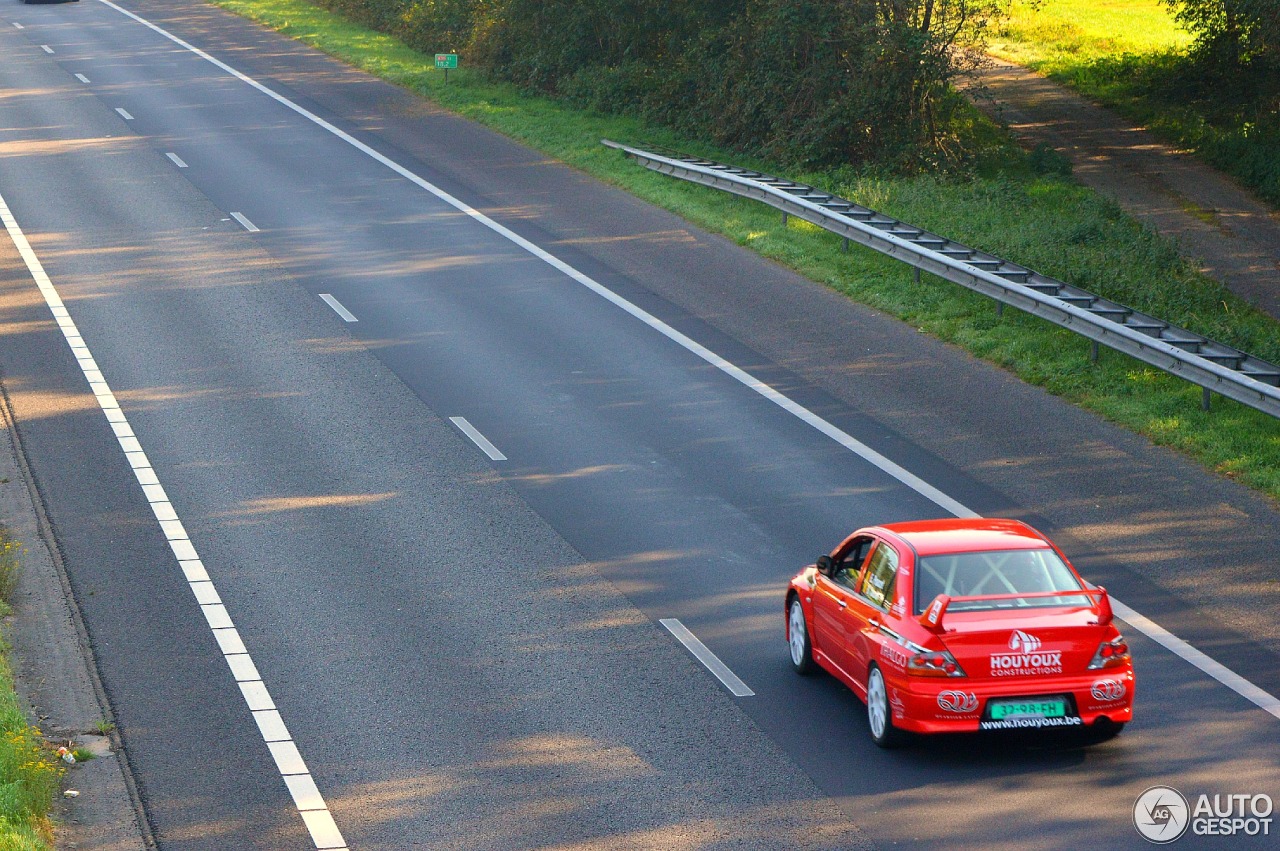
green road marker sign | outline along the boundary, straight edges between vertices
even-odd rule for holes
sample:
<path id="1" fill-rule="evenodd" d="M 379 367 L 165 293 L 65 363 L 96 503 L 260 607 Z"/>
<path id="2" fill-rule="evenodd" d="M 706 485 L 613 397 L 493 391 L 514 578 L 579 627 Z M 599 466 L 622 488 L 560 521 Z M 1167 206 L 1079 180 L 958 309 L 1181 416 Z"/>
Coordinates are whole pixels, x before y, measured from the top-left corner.
<path id="1" fill-rule="evenodd" d="M 445 81 L 447 84 L 448 74 L 448 70 L 458 68 L 458 57 L 456 53 L 449 53 L 447 54 L 435 54 L 435 68 L 438 70 L 443 70 L 445 74 Z"/>

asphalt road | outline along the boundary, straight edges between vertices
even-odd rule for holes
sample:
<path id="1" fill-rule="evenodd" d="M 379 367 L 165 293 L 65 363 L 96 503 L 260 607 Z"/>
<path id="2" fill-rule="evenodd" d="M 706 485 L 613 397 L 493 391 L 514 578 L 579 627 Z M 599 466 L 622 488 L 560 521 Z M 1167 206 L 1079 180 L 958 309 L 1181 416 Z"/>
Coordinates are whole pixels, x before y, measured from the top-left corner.
<path id="1" fill-rule="evenodd" d="M 676 219 L 296 45 L 200 4 L 160 0 L 128 6 L 342 131 L 335 133 L 98 0 L 33 8 L 2 0 L 0 21 L 0 191 L 34 247 L 150 459 L 347 843 L 353 848 L 566 848 L 1139 847 L 1132 803 L 1148 785 L 1169 784 L 1188 794 L 1280 794 L 1279 721 L 1132 630 L 1139 680 L 1137 719 L 1118 740 L 1095 749 L 1024 747 L 1005 739 L 946 739 L 887 754 L 866 739 L 863 705 L 829 678 L 795 678 L 782 641 L 781 591 L 788 576 L 859 524 L 944 515 L 945 510 L 631 314 L 350 143 L 365 144 L 789 397 L 978 513 L 1023 516 L 1055 535 L 1090 579 L 1272 693 L 1279 691 L 1275 507 L 1251 494 Z M 314 843 L 109 425 L 16 250 L 0 241 L 0 371 L 112 704 L 149 824 L 161 848 L 304 848 Z M 678 617 L 755 692 L 735 698 L 657 623 Z M 1185 838 L 1179 845 L 1270 847 L 1272 839 Z M 505 458 L 493 461 L 451 418 L 464 418 Z"/>

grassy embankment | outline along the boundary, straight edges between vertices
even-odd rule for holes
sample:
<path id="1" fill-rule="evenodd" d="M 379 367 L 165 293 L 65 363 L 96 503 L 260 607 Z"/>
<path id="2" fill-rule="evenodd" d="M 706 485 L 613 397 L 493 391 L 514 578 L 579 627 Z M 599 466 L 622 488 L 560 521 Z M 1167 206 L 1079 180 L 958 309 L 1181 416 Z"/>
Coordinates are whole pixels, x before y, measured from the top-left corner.
<path id="1" fill-rule="evenodd" d="M 0 652 L 0 851 L 48 851 L 52 843 L 52 826 L 48 817 L 62 774 L 61 767 L 50 751 L 43 746 L 40 732 L 28 723 L 14 689 L 13 679 L 4 652 Z M 21 549 L 0 526 L 0 620 L 9 614 L 9 600 L 16 587 Z"/>
<path id="2" fill-rule="evenodd" d="M 716 150 L 632 119 L 584 113 L 489 82 L 465 68 L 450 73 L 447 87 L 431 58 L 298 0 L 215 0 L 218 4 L 302 40 L 367 71 L 424 94 L 448 109 L 491 127 L 791 267 L 858 300 L 894 314 L 926 332 L 955 343 L 1059 395 L 1196 458 L 1209 467 L 1280 499 L 1280 422 L 1236 403 L 1216 399 L 1212 413 L 1199 410 L 1201 390 L 1111 351 L 1091 365 L 1087 341 L 1012 310 L 998 318 L 991 302 L 928 276 L 917 286 L 907 266 L 860 248 L 841 255 L 837 237 L 794 219 L 785 227 L 771 208 L 648 172 L 599 145 L 598 139 L 642 140 L 777 172 L 779 168 Z M 1182 263 L 1171 244 L 1150 234 L 1108 202 L 1068 180 L 1035 175 L 1011 153 L 1003 170 L 968 180 L 870 177 L 848 172 L 789 175 L 1068 281 L 1227 342 L 1274 362 L 1280 362 L 1280 326 Z"/>
<path id="3" fill-rule="evenodd" d="M 1259 90 L 1205 77 L 1189 67 L 1185 57 L 1194 39 L 1182 29 L 1162 0 L 1040 0 L 1038 8 L 1029 0 L 1013 0 L 1008 16 L 991 30 L 990 53 L 1033 69 L 1131 117 L 1177 147 L 1194 151 L 1209 163 L 1228 172 L 1257 191 L 1272 204 L 1280 207 L 1280 121 L 1259 115 L 1254 101 Z M 1276 85 L 1260 86 L 1274 98 Z"/>

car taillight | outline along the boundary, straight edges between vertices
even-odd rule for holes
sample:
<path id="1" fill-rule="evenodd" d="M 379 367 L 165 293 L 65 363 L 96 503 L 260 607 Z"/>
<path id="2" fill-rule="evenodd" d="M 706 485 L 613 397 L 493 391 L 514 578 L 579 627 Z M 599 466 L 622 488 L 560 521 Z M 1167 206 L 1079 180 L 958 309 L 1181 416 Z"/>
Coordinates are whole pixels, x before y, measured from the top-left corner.
<path id="1" fill-rule="evenodd" d="M 947 677 L 963 677 L 967 676 L 956 660 L 949 652 L 944 650 L 923 652 L 914 654 L 909 660 L 907 666 L 908 674 L 916 676 Z"/>
<path id="2" fill-rule="evenodd" d="M 1130 659 L 1129 649 L 1123 637 L 1118 636 L 1114 639 L 1102 642 L 1088 666 L 1089 671 L 1113 667 L 1128 663 Z"/>

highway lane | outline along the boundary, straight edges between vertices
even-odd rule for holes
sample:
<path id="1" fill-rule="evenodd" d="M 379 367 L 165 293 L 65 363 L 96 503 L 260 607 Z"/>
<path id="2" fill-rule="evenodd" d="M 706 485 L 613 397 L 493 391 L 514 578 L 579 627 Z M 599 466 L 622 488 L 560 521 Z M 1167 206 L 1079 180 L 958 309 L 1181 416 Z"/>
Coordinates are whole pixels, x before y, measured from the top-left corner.
<path id="1" fill-rule="evenodd" d="M 818 794 L 744 718 L 725 717 L 729 700 L 714 683 L 671 675 L 694 665 L 608 588 L 566 569 L 581 560 L 489 476 L 475 451 L 343 335 L 326 307 L 297 287 L 181 181 L 167 179 L 161 158 L 104 141 L 120 133 L 106 108 L 83 120 L 51 114 L 54 99 L 18 105 L 41 111 L 20 126 L 60 129 L 71 139 L 44 148 L 5 189 L 43 237 L 35 239 L 142 438 L 343 830 L 358 847 L 534 846 L 601 836 L 759 835 L 762 843 L 812 845 L 857 839 L 846 818 L 833 808 L 818 818 L 780 806 L 792 797 Z M 118 452 L 58 364 L 25 333 L 6 336 L 6 378 L 82 604 L 151 821 L 162 847 L 304 847 L 300 822 L 226 670 L 172 561 L 152 531 L 149 550 L 111 533 L 124 524 L 148 529 L 145 506 L 120 473 Z M 37 304 L 15 292 L 11 328 L 45 339 Z M 79 237 L 66 251 L 43 215 L 72 218 Z M 112 149 L 104 168 L 73 155 L 85 138 Z M 63 399 L 88 422 L 41 414 L 40 402 Z M 87 212 L 53 197 L 94 182 Z M 54 92 L 58 80 L 27 80 L 8 91 Z M 132 353 L 104 343 L 117 336 L 150 342 Z M 611 639 L 602 647 L 579 646 L 596 634 Z"/>
<path id="2" fill-rule="evenodd" d="M 302 713 L 321 782 L 340 775 L 344 744 L 334 719 L 367 719 L 361 699 L 382 691 L 351 668 L 391 663 L 370 659 L 315 677 L 316 620 L 342 620 L 326 607 L 297 612 L 298 589 L 352 583 L 341 566 L 366 561 L 383 540 L 410 554 L 429 544 L 418 524 L 387 520 L 390 498 L 363 502 L 345 522 L 360 547 L 327 533 L 322 546 L 306 540 L 318 527 L 298 519 L 264 528 L 262 520 L 316 496 L 318 480 L 363 484 L 342 494 L 399 494 L 346 457 L 352 449 L 284 400 L 300 387 L 329 389 L 350 368 L 369 376 L 370 366 L 327 365 L 318 377 L 279 364 L 281 341 L 317 340 L 313 323 L 331 322 L 319 347 L 352 356 L 317 295 L 330 292 L 361 320 L 349 328 L 440 418 L 464 414 L 510 458 L 496 468 L 544 518 L 651 619 L 680 616 L 758 692 L 737 704 L 873 837 L 885 843 L 929 837 L 949 844 L 1125 842 L 1135 838 L 1124 811 L 1151 776 L 1193 784 L 1240 777 L 1275 789 L 1270 750 L 1235 755 L 1237 741 L 1267 738 L 1269 720 L 1155 649 L 1134 643 L 1145 659 L 1142 699 L 1174 709 L 1095 752 L 985 754 L 962 742 L 894 757 L 874 752 L 861 737 L 860 704 L 828 681 L 798 682 L 785 670 L 776 590 L 792 567 L 860 521 L 938 514 L 931 505 L 545 266 L 304 125 L 110 18 L 94 16 L 92 29 L 114 48 L 75 53 L 83 33 L 56 45 L 105 88 L 98 96 L 103 114 L 127 91 L 130 129 L 161 134 L 156 114 L 176 117 L 152 153 L 181 147 L 185 177 L 210 202 L 188 226 L 214 229 L 219 244 L 196 264 L 176 262 L 190 245 L 180 230 L 160 256 L 203 285 L 165 286 L 163 263 L 130 264 L 119 249 L 155 225 L 145 221 L 113 244 L 114 258 L 67 257 L 64 275 L 98 297 L 76 309 L 87 339 L 104 341 L 104 373 L 138 396 L 139 435 L 156 434 L 163 447 L 157 467 L 183 470 L 175 504 L 193 506 L 213 564 L 244 564 L 244 552 L 265 553 L 282 587 L 234 566 L 223 592 L 233 612 L 243 611 L 287 690 L 276 701 Z M 880 438 L 878 424 L 711 326 L 614 272 L 600 276 L 731 358 L 758 369 L 855 433 Z M 908 446 L 905 456 L 978 506 L 1019 506 L 921 448 Z M 380 442 L 383 424 L 430 416 L 415 402 L 400 401 L 387 417 L 353 415 L 337 433 Z M 40 208 L 37 190 L 66 179 L 54 173 L 28 176 L 26 210 L 45 233 L 83 212 Z M 315 682 L 346 683 L 345 707 L 322 718 L 307 711 Z M 381 580 L 394 586 L 431 573 L 408 558 L 399 566 L 376 559 Z M 508 561 L 479 535 L 468 581 Z M 136 56 L 165 55 L 165 77 L 182 85 L 149 85 Z M 386 636 L 389 660 L 401 652 L 411 670 L 416 628 Z M 401 711 L 430 685 L 410 681 L 378 705 Z M 1190 738 L 1213 767 L 1189 766 L 1167 746 Z M 238 211 L 263 230 L 249 238 L 217 211 Z M 407 492 L 441 474 L 419 468 L 397 476 Z M 792 734 L 799 717 L 824 746 L 816 755 Z M 431 716 L 443 748 L 468 736 Z M 267 277 L 271 296 L 238 282 L 247 269 Z M 288 300 L 285 268 L 315 300 Z M 153 288 L 120 276 L 157 265 Z M 302 649 L 280 639 L 281 625 L 312 640 Z M 359 382 L 346 380 L 337 396 L 360 395 Z M 692 665 L 678 689 L 700 688 Z M 237 127 L 233 144 L 215 143 L 227 126 Z M 250 403 L 245 394 L 278 395 L 267 404 Z M 742 759 L 760 771 L 759 749 Z M 154 173 L 137 180 L 174 186 Z M 477 451 L 459 439 L 451 450 Z M 1233 722 L 1206 724 L 1204 714 Z"/>

